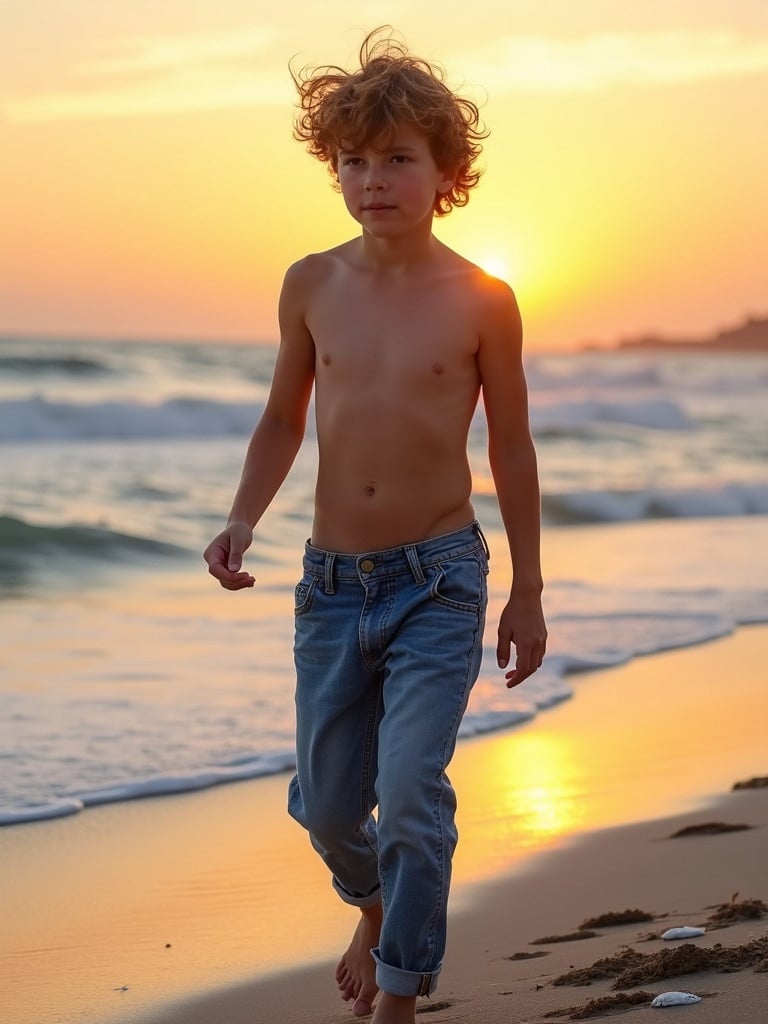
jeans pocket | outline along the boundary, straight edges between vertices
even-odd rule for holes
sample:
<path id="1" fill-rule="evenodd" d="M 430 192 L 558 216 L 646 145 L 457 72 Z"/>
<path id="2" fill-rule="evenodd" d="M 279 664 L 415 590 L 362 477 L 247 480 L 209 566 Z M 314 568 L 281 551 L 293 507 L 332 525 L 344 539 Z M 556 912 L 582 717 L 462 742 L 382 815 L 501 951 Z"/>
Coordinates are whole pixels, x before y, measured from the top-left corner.
<path id="1" fill-rule="evenodd" d="M 485 574 L 477 558 L 464 558 L 438 564 L 433 567 L 430 591 L 432 599 L 443 606 L 459 611 L 477 614 L 481 611 L 485 600 L 486 587 Z"/>
<path id="2" fill-rule="evenodd" d="M 312 606 L 315 588 L 317 582 L 317 578 L 313 576 L 305 575 L 300 582 L 296 585 L 294 595 L 294 612 L 296 616 L 304 615 Z"/>

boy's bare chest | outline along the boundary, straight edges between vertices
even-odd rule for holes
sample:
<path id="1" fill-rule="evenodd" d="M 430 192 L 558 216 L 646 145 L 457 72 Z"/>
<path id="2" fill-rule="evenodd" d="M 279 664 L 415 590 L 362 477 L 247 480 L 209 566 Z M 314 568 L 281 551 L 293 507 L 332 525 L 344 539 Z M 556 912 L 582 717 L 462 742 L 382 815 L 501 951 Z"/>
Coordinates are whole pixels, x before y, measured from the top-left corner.
<path id="1" fill-rule="evenodd" d="M 346 293 L 341 291 L 314 305 L 306 320 L 315 343 L 318 372 L 325 368 L 336 375 L 355 378 L 370 373 L 398 377 L 403 384 L 410 378 L 419 379 L 423 374 L 439 377 L 473 363 L 478 343 L 476 328 L 466 304 L 442 294 L 432 295 L 426 294 L 349 289 Z"/>

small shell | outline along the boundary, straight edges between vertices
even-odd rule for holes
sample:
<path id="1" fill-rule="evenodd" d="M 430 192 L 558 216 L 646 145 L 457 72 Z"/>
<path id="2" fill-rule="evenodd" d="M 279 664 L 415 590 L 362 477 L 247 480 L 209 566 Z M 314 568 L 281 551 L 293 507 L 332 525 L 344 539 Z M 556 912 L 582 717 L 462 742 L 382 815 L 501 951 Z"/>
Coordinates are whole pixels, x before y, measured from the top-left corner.
<path id="1" fill-rule="evenodd" d="M 662 934 L 661 938 L 665 940 L 683 939 L 699 937 L 705 934 L 705 928 L 687 926 L 677 927 L 669 929 Z"/>
<path id="2" fill-rule="evenodd" d="M 653 999 L 651 1006 L 656 1008 L 696 1003 L 701 1001 L 701 997 L 691 993 L 678 991 L 671 991 L 660 994 Z"/>

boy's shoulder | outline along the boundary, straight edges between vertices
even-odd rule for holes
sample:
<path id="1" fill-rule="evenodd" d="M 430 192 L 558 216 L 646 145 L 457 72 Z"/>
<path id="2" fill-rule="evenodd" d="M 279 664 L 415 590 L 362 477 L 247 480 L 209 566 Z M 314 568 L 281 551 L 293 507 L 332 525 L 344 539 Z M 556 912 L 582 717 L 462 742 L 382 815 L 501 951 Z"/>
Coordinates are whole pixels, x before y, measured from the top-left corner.
<path id="1" fill-rule="evenodd" d="M 517 308 L 513 289 L 504 281 L 490 275 L 479 266 L 442 243 L 438 241 L 431 265 L 426 266 L 414 277 L 413 285 L 423 290 L 425 295 L 449 297 L 468 303 L 478 317 L 503 315 Z M 284 288 L 290 295 L 308 297 L 335 281 L 339 287 L 346 288 L 350 282 L 350 273 L 364 269 L 360 239 L 354 238 L 323 251 L 309 253 L 291 265 L 285 275 Z"/>
<path id="2" fill-rule="evenodd" d="M 307 293 L 324 284 L 341 269 L 352 264 L 351 247 L 353 243 L 347 242 L 324 251 L 309 253 L 289 266 L 284 276 L 283 291 L 292 294 Z"/>
<path id="3" fill-rule="evenodd" d="M 289 266 L 286 276 L 302 277 L 326 273 L 340 263 L 351 264 L 354 260 L 354 252 L 357 239 L 353 239 L 323 251 L 313 252 L 306 255 Z"/>
<path id="4" fill-rule="evenodd" d="M 516 305 L 513 289 L 507 282 L 490 274 L 481 267 L 445 246 L 446 252 L 445 272 L 454 288 L 461 290 L 471 298 L 476 309 L 483 312 L 492 314 Z"/>

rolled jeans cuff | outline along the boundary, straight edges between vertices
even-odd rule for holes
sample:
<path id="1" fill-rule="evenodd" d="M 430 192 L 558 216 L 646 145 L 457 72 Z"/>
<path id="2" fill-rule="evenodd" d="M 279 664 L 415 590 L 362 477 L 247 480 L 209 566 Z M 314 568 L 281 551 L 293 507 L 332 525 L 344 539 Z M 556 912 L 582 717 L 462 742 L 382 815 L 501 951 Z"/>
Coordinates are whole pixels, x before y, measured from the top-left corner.
<path id="1" fill-rule="evenodd" d="M 383 962 L 380 957 L 378 947 L 370 951 L 376 963 L 376 983 L 381 990 L 390 994 L 398 996 L 429 996 L 435 991 L 442 964 L 433 971 L 428 973 L 415 972 L 393 967 Z"/>
<path id="2" fill-rule="evenodd" d="M 334 876 L 332 882 L 333 887 L 341 899 L 348 904 L 360 908 L 365 908 L 373 906 L 381 902 L 381 889 L 379 884 L 367 895 L 359 895 L 351 893 L 342 886 Z"/>

